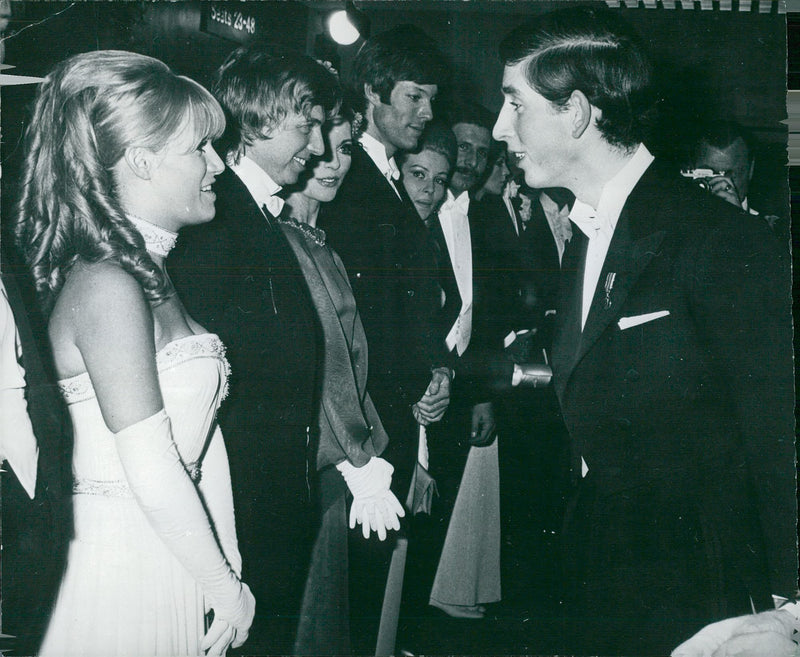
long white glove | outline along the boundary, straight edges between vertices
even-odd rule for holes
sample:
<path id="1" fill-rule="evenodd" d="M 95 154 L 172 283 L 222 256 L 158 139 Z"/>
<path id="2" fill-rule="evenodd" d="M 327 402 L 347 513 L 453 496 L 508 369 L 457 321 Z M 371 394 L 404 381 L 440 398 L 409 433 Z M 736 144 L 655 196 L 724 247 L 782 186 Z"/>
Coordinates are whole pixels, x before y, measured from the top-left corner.
<path id="1" fill-rule="evenodd" d="M 357 468 L 347 461 L 337 464 L 337 468 L 342 474 L 349 489 L 353 496 L 349 519 L 349 525 L 352 530 L 357 523 L 361 524 L 364 538 L 369 538 L 370 530 L 376 532 L 381 541 L 385 540 L 388 529 L 400 530 L 399 518 L 405 515 L 404 509 L 390 489 L 393 470 L 393 466 L 382 458 L 372 457 L 364 466 Z"/>
<path id="2" fill-rule="evenodd" d="M 235 633 L 231 646 L 237 647 L 245 641 L 255 613 L 255 600 L 246 584 L 240 581 L 222 554 L 197 491 L 186 471 L 172 437 L 171 422 L 163 409 L 153 415 L 115 434 L 115 441 L 128 483 L 137 501 L 158 535 L 198 582 L 216 614 L 212 629 L 226 623 Z"/>

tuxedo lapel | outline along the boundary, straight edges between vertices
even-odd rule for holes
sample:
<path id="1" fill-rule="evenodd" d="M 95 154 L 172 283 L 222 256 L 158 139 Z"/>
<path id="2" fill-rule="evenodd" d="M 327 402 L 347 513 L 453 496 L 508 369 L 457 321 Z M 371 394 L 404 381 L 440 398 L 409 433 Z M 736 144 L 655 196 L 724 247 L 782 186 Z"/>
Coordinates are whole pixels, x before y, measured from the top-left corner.
<path id="1" fill-rule="evenodd" d="M 629 213 L 623 212 L 613 236 L 594 295 L 592 303 L 582 335 L 581 342 L 576 358 L 576 364 L 589 350 L 612 321 L 619 318 L 621 309 L 630 290 L 655 253 L 664 238 L 665 230 L 656 231 L 637 240 L 631 238 Z"/>
<path id="2" fill-rule="evenodd" d="M 441 310 L 441 316 L 445 335 L 456 320 L 461 308 L 461 299 L 455 275 L 455 271 L 438 215 L 434 214 L 426 221 L 438 271 L 438 281 L 444 295 L 444 304 Z"/>
<path id="3" fill-rule="evenodd" d="M 574 369 L 611 323 L 620 317 L 628 294 L 656 253 L 666 234 L 663 212 L 652 208 L 652 199 L 656 191 L 653 186 L 654 173 L 648 170 L 629 198 L 619 218 L 598 282 L 584 329 L 580 332 L 583 275 L 585 255 L 588 240 L 579 228 L 573 227 L 573 236 L 564 255 L 561 295 L 553 351 L 553 364 L 556 392 L 561 396 Z M 579 259 L 575 246 L 583 245 Z"/>
<path id="4" fill-rule="evenodd" d="M 574 367 L 581 340 L 581 325 L 582 283 L 588 240 L 579 229 L 574 228 L 571 240 L 567 243 L 562 264 L 556 324 L 552 350 L 552 366 L 554 373 L 554 384 L 559 398 Z"/>

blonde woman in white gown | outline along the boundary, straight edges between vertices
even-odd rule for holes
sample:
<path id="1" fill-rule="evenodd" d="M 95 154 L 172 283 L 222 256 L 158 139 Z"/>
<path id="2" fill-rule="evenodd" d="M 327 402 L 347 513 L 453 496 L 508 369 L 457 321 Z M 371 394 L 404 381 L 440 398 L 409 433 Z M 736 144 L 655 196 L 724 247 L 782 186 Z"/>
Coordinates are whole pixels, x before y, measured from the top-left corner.
<path id="1" fill-rule="evenodd" d="M 218 655 L 245 642 L 256 606 L 248 587 L 240 581 L 241 563 L 236 540 L 227 455 L 214 415 L 227 387 L 227 367 L 222 343 L 188 317 L 164 270 L 164 260 L 182 226 L 210 221 L 215 212 L 212 182 L 224 166 L 209 143 L 225 129 L 222 109 L 205 89 L 152 58 L 119 51 L 100 51 L 71 57 L 49 74 L 39 89 L 28 132 L 16 231 L 46 313 L 55 366 L 74 427 L 73 476 L 74 537 L 70 544 L 66 570 L 40 653 L 44 655 Z"/>

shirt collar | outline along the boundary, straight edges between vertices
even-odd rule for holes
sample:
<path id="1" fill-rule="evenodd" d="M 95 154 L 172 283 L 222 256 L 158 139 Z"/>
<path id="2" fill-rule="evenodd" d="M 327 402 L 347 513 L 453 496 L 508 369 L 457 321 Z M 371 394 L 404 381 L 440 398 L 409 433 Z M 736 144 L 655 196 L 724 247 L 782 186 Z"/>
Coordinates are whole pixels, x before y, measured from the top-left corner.
<path id="1" fill-rule="evenodd" d="M 272 214 L 278 216 L 285 201 L 276 195 L 282 188 L 254 161 L 243 154 L 236 163 L 229 155 L 227 163 L 229 167 L 240 179 L 247 188 L 253 198 L 260 207 L 266 205 Z"/>
<path id="2" fill-rule="evenodd" d="M 636 151 L 615 176 L 604 185 L 599 200 L 597 210 L 577 198 L 570 213 L 570 218 L 590 239 L 601 233 L 610 239 L 616 227 L 620 215 L 628 197 L 644 173 L 655 158 L 643 144 L 640 144 Z"/>
<path id="3" fill-rule="evenodd" d="M 440 211 L 442 210 L 446 212 L 453 210 L 458 210 L 464 215 L 468 215 L 470 198 L 467 190 L 463 191 L 457 198 L 449 188 L 446 193 L 446 198 Z"/>
<path id="4" fill-rule="evenodd" d="M 359 141 L 362 147 L 378 168 L 384 177 L 390 180 L 399 180 L 399 170 L 393 157 L 387 158 L 385 146 L 373 136 L 365 132 L 360 137 Z"/>
<path id="5" fill-rule="evenodd" d="M 748 198 L 747 197 L 742 201 L 741 205 L 742 209 L 748 213 L 755 216 L 759 215 L 759 213 L 755 210 L 749 206 Z"/>

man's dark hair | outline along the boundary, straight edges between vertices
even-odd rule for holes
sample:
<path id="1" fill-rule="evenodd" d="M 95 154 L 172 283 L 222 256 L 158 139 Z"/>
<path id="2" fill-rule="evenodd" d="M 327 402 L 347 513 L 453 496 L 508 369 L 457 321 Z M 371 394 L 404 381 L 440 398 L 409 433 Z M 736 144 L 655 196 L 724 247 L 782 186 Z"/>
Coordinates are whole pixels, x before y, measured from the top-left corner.
<path id="1" fill-rule="evenodd" d="M 732 120 L 710 120 L 698 126 L 694 142 L 694 158 L 698 156 L 704 145 L 719 149 L 726 149 L 733 145 L 737 140 L 742 140 L 746 148 L 749 160 L 753 159 L 752 137 L 743 126 Z"/>
<path id="2" fill-rule="evenodd" d="M 581 6 L 566 8 L 545 14 L 513 30 L 500 45 L 500 57 L 505 65 L 513 65 L 527 60 L 525 73 L 527 81 L 534 90 L 557 107 L 564 107 L 574 90 L 580 90 L 593 106 L 601 110 L 602 115 L 596 124 L 605 140 L 612 145 L 628 149 L 643 141 L 650 118 L 649 114 L 653 107 L 651 92 L 651 65 L 639 37 L 619 15 L 608 9 Z"/>
<path id="3" fill-rule="evenodd" d="M 258 139 L 266 137 L 291 113 L 308 113 L 313 106 L 322 106 L 327 116 L 335 113 L 341 101 L 341 92 L 337 79 L 328 69 L 304 54 L 277 46 L 264 44 L 254 44 L 236 49 L 217 71 L 212 91 L 224 109 L 227 121 L 226 130 L 220 144 L 220 151 L 233 153 L 237 160 L 246 147 Z"/>
<path id="4" fill-rule="evenodd" d="M 409 81 L 421 84 L 443 85 L 449 77 L 449 68 L 444 55 L 435 45 L 432 39 L 420 29 L 410 25 L 401 25 L 368 39 L 360 48 L 353 62 L 350 84 L 357 97 L 364 103 L 364 87 L 367 83 L 380 96 L 381 102 L 389 104 L 391 92 L 399 81 Z M 363 112 L 365 107 L 357 108 Z"/>
<path id="5" fill-rule="evenodd" d="M 452 173 L 456 166 L 458 149 L 456 137 L 450 128 L 442 122 L 438 121 L 432 121 L 426 126 L 419 140 L 416 148 L 411 151 L 399 151 L 395 156 L 398 165 L 401 166 L 409 154 L 416 154 L 429 149 L 442 155 L 447 159 Z"/>
<path id="6" fill-rule="evenodd" d="M 451 127 L 461 123 L 474 125 L 488 129 L 491 134 L 496 118 L 488 109 L 477 103 L 469 101 L 461 101 L 453 104 L 446 112 L 448 123 Z"/>

